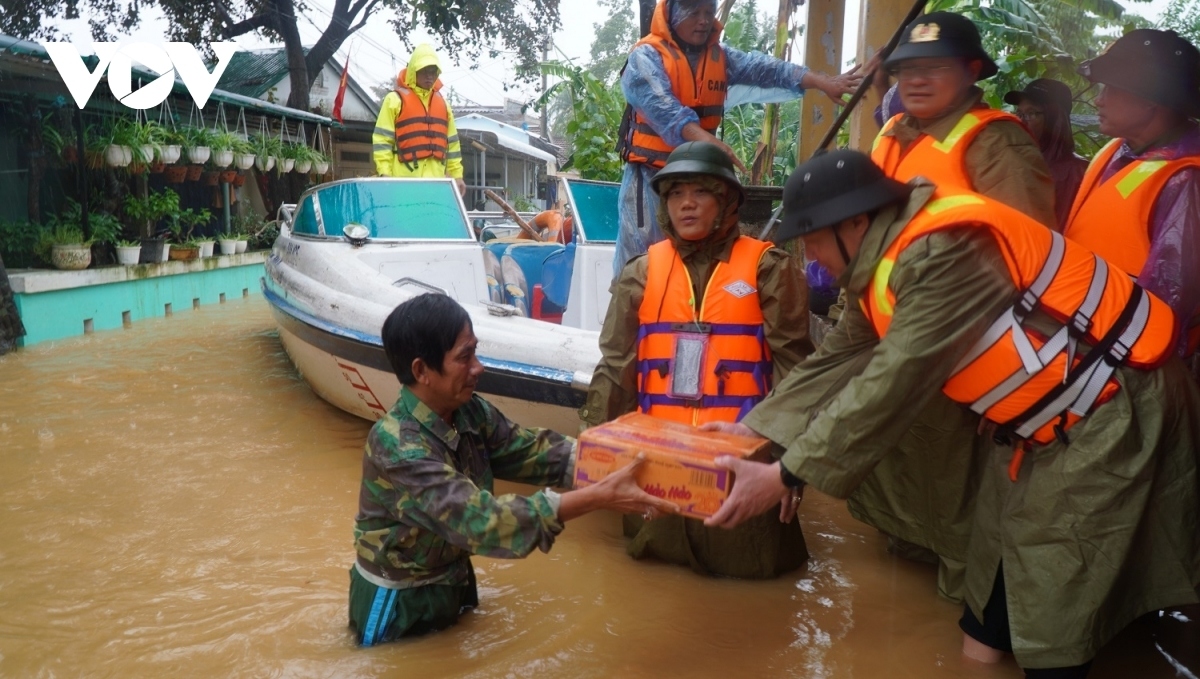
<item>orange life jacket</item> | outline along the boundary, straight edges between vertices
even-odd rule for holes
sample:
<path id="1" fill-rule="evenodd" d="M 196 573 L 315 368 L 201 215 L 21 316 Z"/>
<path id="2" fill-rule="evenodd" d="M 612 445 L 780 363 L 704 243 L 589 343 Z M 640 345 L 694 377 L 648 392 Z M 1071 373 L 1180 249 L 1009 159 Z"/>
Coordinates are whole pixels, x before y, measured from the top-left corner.
<path id="1" fill-rule="evenodd" d="M 1019 301 L 1001 315 L 957 366 L 943 388 L 944 394 L 1003 426 L 1000 432 L 1044 444 L 1066 436 L 1065 431 L 1098 404 L 1110 398 L 1118 387 L 1112 375 L 1122 363 L 1141 368 L 1156 367 L 1173 353 L 1176 320 L 1169 307 L 1097 256 L 1014 209 L 974 193 L 938 190 L 889 246 L 876 267 L 869 289 L 860 303 L 880 338 L 887 333 L 896 299 L 888 284 L 891 272 L 902 251 L 917 240 L 941 229 L 968 227 L 987 229 L 998 243 L 1014 285 L 1023 292 Z M 1024 320 L 1037 308 L 1063 324 L 1050 338 L 1024 326 Z M 1086 341 L 1093 349 L 1082 359 L 1075 355 L 1078 340 Z"/>
<path id="2" fill-rule="evenodd" d="M 757 289 L 757 265 L 771 245 L 742 235 L 735 241 L 729 262 L 719 262 L 709 279 L 697 313 L 691 278 L 684 263 L 668 239 L 650 246 L 646 285 L 638 316 L 637 362 L 639 410 L 644 413 L 696 426 L 712 421 L 737 422 L 770 391 L 773 366 L 763 326 L 763 317 Z M 671 395 L 677 340 L 689 338 L 707 343 L 701 366 L 699 392 L 692 399 Z"/>
<path id="3" fill-rule="evenodd" d="M 900 142 L 893 136 L 884 134 L 892 129 L 904 115 L 899 114 L 887 121 L 873 143 L 871 158 L 889 177 L 905 183 L 917 176 L 923 176 L 940 188 L 956 188 L 974 191 L 966 165 L 966 153 L 972 142 L 987 125 L 997 121 L 1008 120 L 1021 124 L 1018 118 L 1008 113 L 990 108 L 980 108 L 967 111 L 942 142 L 929 135 L 923 134 L 902 152 Z"/>
<path id="4" fill-rule="evenodd" d="M 412 164 L 420 160 L 431 157 L 444 162 L 448 148 L 448 133 L 449 117 L 448 108 L 443 97 L 436 89 L 432 92 L 428 108 L 414 90 L 398 85 L 396 91 L 401 100 L 401 107 L 395 122 L 395 130 L 397 154 L 403 163 Z M 405 69 L 397 80 L 403 82 L 405 77 Z"/>
<path id="5" fill-rule="evenodd" d="M 699 117 L 699 126 L 715 135 L 723 118 L 727 90 L 726 57 L 718 41 L 723 26 L 716 20 L 709 41 L 694 73 L 686 56 L 671 34 L 666 9 L 666 0 L 660 0 L 655 10 L 650 33 L 635 44 L 635 49 L 641 45 L 650 45 L 660 54 L 675 97 L 682 105 L 693 109 Z M 621 157 L 628 162 L 644 163 L 656 168 L 662 168 L 674 147 L 667 144 L 638 111 L 629 108 L 626 115 L 632 115 L 626 134 L 620 145 Z"/>
<path id="6" fill-rule="evenodd" d="M 1089 165 L 1073 204 L 1064 235 L 1096 253 L 1128 274 L 1137 277 L 1141 272 L 1150 253 L 1150 231 L 1154 208 L 1159 194 L 1169 179 L 1178 172 L 1189 167 L 1200 168 L 1200 157 L 1193 156 L 1172 160 L 1135 160 L 1101 183 L 1100 178 L 1123 143 L 1123 139 L 1114 139 L 1100 151 Z"/>

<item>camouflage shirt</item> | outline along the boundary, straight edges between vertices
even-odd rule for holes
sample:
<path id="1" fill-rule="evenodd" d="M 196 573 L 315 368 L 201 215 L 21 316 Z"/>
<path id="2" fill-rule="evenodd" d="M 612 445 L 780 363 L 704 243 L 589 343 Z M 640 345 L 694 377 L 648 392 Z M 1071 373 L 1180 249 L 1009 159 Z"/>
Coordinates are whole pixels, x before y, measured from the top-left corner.
<path id="1" fill-rule="evenodd" d="M 522 558 L 537 548 L 547 552 L 563 526 L 557 517 L 557 504 L 540 490 L 529 497 L 493 494 L 493 478 L 543 485 L 569 486 L 575 440 L 548 430 L 520 428 L 477 394 L 455 412 L 453 428 L 404 387 L 395 405 L 371 430 L 364 450 L 363 475 L 355 534 L 358 568 L 386 581 L 391 588 L 404 589 L 432 584 L 459 585 L 468 582 L 469 554 L 506 558 Z"/>

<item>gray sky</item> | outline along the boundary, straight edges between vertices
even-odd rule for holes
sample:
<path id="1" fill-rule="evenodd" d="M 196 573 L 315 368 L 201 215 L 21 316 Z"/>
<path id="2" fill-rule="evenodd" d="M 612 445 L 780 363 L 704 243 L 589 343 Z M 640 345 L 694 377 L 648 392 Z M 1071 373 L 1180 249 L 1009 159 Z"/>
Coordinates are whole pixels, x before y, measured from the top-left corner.
<path id="1" fill-rule="evenodd" d="M 391 81 L 407 61 L 407 50 L 392 33 L 386 13 L 377 15 L 344 44 L 337 57 L 340 62 L 350 51 L 352 76 L 365 86 Z M 516 85 L 511 68 L 503 57 L 495 60 L 483 59 L 474 70 L 465 62 L 456 66 L 439 50 L 444 69 L 442 77 L 444 85 L 464 97 L 483 105 L 500 105 L 505 96 L 522 101 L 537 97 L 537 85 Z M 602 22 L 608 15 L 599 5 L 589 0 L 561 0 L 562 25 L 554 37 L 555 46 L 565 55 L 581 64 L 587 61 L 594 34 L 593 25 Z M 314 9 L 307 19 L 301 19 L 299 26 L 301 37 L 307 45 L 315 42 L 329 18 L 328 12 L 333 0 L 307 0 Z M 158 9 L 142 11 L 142 27 L 130 35 L 130 39 L 148 42 L 162 42 L 165 38 L 165 21 Z M 86 19 L 60 20 L 58 25 L 84 54 L 92 53 Z M 1148 2 L 1128 2 L 1123 3 L 1132 12 L 1154 19 L 1160 16 L 1169 0 L 1152 0 Z M 846 20 L 846 40 L 853 41 L 853 28 L 857 21 L 858 1 L 850 0 Z M 268 47 L 270 43 L 253 36 L 242 36 L 235 41 L 244 49 Z M 770 0 L 756 0 L 760 14 L 776 5 Z M 413 35 L 414 45 L 424 40 L 438 46 L 433 39 Z M 848 45 L 843 54 L 851 54 L 852 45 Z M 628 0 L 631 6 L 636 6 L 636 0 Z M 503 89 L 506 83 L 510 85 L 508 93 Z M 552 58 L 561 58 L 562 54 L 552 54 Z M 803 54 L 801 46 L 794 54 Z"/>

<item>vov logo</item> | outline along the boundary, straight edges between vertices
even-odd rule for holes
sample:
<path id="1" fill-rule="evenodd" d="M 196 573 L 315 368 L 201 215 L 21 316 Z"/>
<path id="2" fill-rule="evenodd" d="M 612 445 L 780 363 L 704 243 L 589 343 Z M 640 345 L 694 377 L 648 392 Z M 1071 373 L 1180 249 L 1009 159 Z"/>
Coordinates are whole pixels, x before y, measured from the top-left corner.
<path id="1" fill-rule="evenodd" d="M 94 71 L 89 71 L 75 46 L 68 42 L 41 42 L 80 109 L 85 107 L 107 69 L 109 87 L 113 95 L 127 107 L 135 109 L 146 109 L 159 105 L 170 95 L 177 73 L 199 108 L 203 108 L 237 48 L 234 42 L 210 43 L 217 57 L 217 64 L 210 74 L 194 46 L 181 42 L 166 42 L 162 46 L 143 42 L 114 43 L 96 42 L 94 48 L 99 61 Z M 161 76 L 134 92 L 132 88 L 132 65 L 134 61 Z"/>

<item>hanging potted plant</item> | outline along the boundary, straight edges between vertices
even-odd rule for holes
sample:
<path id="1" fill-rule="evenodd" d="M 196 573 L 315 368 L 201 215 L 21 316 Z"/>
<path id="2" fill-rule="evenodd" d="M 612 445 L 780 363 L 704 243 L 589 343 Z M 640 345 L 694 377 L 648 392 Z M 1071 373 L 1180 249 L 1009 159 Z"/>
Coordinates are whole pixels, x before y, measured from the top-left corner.
<path id="1" fill-rule="evenodd" d="M 54 124 L 54 115 L 48 115 L 43 118 L 41 134 L 48 155 L 52 155 L 69 164 L 78 161 L 77 139 L 73 128 L 69 127 L 61 128 Z"/>
<path id="2" fill-rule="evenodd" d="M 318 176 L 323 176 L 328 172 L 330 165 L 329 158 L 319 150 L 313 149 L 312 151 L 313 165 L 313 170 Z"/>
<path id="3" fill-rule="evenodd" d="M 183 136 L 179 131 L 162 128 L 162 140 L 156 150 L 158 160 L 167 165 L 175 164 L 181 157 L 184 140 Z"/>
<path id="4" fill-rule="evenodd" d="M 215 136 L 213 132 L 203 127 L 187 126 L 179 130 L 184 140 L 185 152 L 189 162 L 194 165 L 202 165 L 208 161 L 211 155 L 211 147 Z"/>
<path id="5" fill-rule="evenodd" d="M 255 165 L 255 155 L 253 147 L 249 141 L 239 135 L 235 136 L 233 149 L 234 153 L 234 166 L 239 170 L 246 170 Z"/>
<path id="6" fill-rule="evenodd" d="M 298 144 L 288 143 L 282 143 L 280 150 L 280 158 L 277 167 L 279 173 L 285 173 L 290 172 L 294 169 L 297 159 L 302 153 L 303 147 Z"/>
<path id="7" fill-rule="evenodd" d="M 104 152 L 104 158 L 107 165 L 111 167 L 126 167 L 130 165 L 134 157 L 133 152 L 133 145 L 137 143 L 137 137 L 131 121 L 125 120 L 118 120 L 113 124 L 108 133 L 108 142 Z"/>
<path id="8" fill-rule="evenodd" d="M 209 162 L 214 166 L 218 168 L 224 168 L 229 166 L 233 163 L 234 157 L 234 148 L 238 139 L 234 134 L 226 131 L 215 133 L 212 140 L 212 152 Z"/>
<path id="9" fill-rule="evenodd" d="M 274 168 L 281 149 L 281 145 L 278 139 L 272 137 L 268 134 L 257 135 L 250 140 L 250 143 L 256 156 L 255 166 L 260 172 L 266 172 Z"/>

